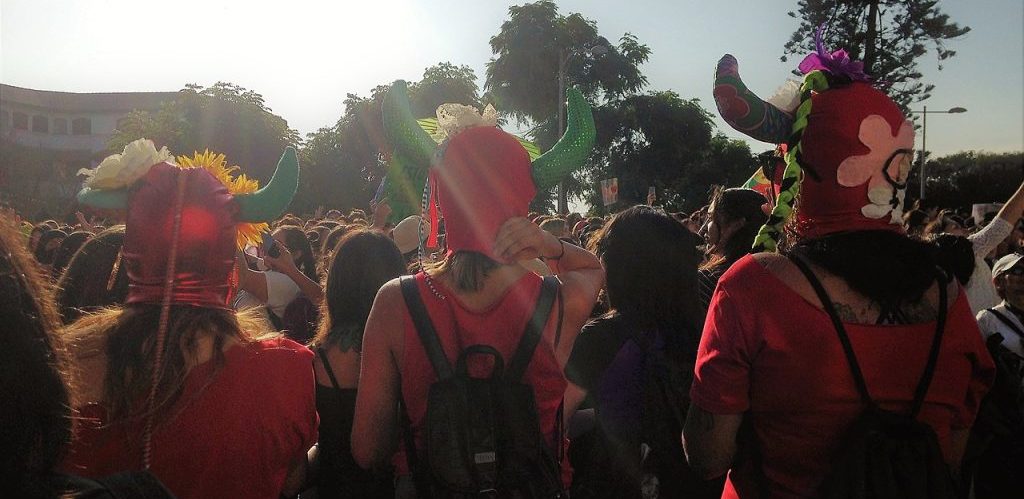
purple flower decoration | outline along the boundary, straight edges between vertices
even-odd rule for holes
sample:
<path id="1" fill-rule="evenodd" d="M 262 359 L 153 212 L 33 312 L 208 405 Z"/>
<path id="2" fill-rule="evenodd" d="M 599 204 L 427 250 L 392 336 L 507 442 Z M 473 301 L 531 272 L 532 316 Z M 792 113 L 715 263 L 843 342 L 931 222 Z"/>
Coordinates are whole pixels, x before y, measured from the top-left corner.
<path id="1" fill-rule="evenodd" d="M 836 76 L 844 76 L 853 81 L 869 82 L 872 78 L 863 72 L 864 66 L 862 61 L 852 61 L 846 51 L 842 49 L 829 53 L 824 47 L 823 37 L 824 31 L 824 23 L 816 29 L 815 37 L 816 53 L 809 54 L 799 64 L 798 69 L 805 75 L 816 70 L 826 71 Z"/>

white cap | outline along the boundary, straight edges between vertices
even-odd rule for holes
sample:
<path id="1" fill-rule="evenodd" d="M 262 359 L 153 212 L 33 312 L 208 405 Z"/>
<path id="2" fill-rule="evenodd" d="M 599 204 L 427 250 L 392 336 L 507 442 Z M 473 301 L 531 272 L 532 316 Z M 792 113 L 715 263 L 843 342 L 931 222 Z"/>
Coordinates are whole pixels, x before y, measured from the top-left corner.
<path id="1" fill-rule="evenodd" d="M 425 241 L 429 233 L 429 222 L 424 219 L 421 225 L 421 216 L 413 215 L 404 219 L 395 226 L 392 232 L 392 238 L 402 254 L 408 253 L 417 249 L 422 241 Z"/>
<path id="2" fill-rule="evenodd" d="M 1002 257 L 993 265 L 992 274 L 994 279 L 998 277 L 1012 268 L 1024 257 L 1024 254 L 1018 253 L 1012 253 Z"/>

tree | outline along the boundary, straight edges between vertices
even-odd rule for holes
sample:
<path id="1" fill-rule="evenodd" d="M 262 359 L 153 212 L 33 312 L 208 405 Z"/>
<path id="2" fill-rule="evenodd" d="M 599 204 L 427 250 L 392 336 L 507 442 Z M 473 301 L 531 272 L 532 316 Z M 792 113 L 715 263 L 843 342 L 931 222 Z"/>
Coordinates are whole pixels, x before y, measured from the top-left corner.
<path id="1" fill-rule="evenodd" d="M 597 149 L 591 159 L 594 166 L 589 172 L 590 186 L 604 178 L 617 177 L 619 184 L 619 197 L 624 205 L 645 202 L 648 187 L 653 186 L 658 190 L 658 203 L 671 210 L 692 210 L 704 204 L 711 185 L 739 186 L 757 167 L 746 142 L 729 139 L 721 134 L 714 134 L 711 116 L 696 99 L 685 100 L 673 91 L 659 91 L 617 99 L 595 110 L 595 120 L 598 125 Z M 600 195 L 592 190 L 591 204 L 600 206 Z"/>
<path id="2" fill-rule="evenodd" d="M 555 116 L 562 97 L 557 95 L 559 63 L 565 58 L 567 79 L 592 101 L 596 101 L 602 94 L 610 98 L 619 97 L 642 89 L 648 83 L 638 67 L 649 58 L 650 49 L 637 41 L 636 37 L 628 33 L 622 36 L 617 47 L 598 34 L 596 23 L 577 13 L 566 16 L 560 15 L 554 1 L 543 0 L 534 3 L 509 7 L 509 19 L 503 23 L 498 34 L 491 38 L 490 45 L 495 56 L 487 64 L 485 89 L 493 98 L 501 110 L 521 121 L 541 121 Z M 598 56 L 586 49 L 601 44 L 608 50 Z"/>
<path id="3" fill-rule="evenodd" d="M 950 21 L 949 16 L 940 11 L 937 0 L 799 0 L 797 12 L 789 12 L 790 17 L 800 18 L 800 25 L 785 46 L 782 61 L 793 55 L 800 57 L 814 50 L 813 36 L 816 28 L 823 23 L 826 27 L 826 46 L 846 49 L 852 58 L 864 61 L 865 72 L 890 85 L 889 95 L 904 109 L 929 97 L 934 85 L 922 82 L 917 60 L 928 52 L 929 47 L 934 48 L 940 71 L 944 62 L 957 54 L 946 46 L 947 41 L 955 39 L 969 32 L 970 28 Z"/>
<path id="4" fill-rule="evenodd" d="M 304 171 L 296 204 L 311 212 L 317 205 L 346 210 L 353 208 L 366 208 L 387 169 L 390 147 L 384 135 L 381 104 L 389 85 L 379 85 L 372 90 L 369 98 L 349 93 L 344 101 L 345 111 L 335 124 L 307 135 L 306 143 L 300 152 Z M 410 85 L 410 101 L 416 118 L 434 117 L 436 108 L 443 103 L 457 103 L 478 107 L 480 103 L 475 74 L 469 66 L 442 62 L 424 70 L 422 79 Z M 415 192 L 390 200 L 397 216 L 409 212 L 412 206 L 419 207 L 420 192 Z"/>
<path id="5" fill-rule="evenodd" d="M 414 115 L 418 117 L 433 117 L 438 106 L 447 103 L 458 103 L 468 105 L 476 108 L 480 107 L 479 89 L 476 80 L 475 72 L 467 65 L 457 66 L 449 62 L 443 62 L 425 69 L 422 79 L 410 87 L 410 101 Z"/>
<path id="6" fill-rule="evenodd" d="M 553 1 L 544 0 L 509 8 L 509 17 L 490 41 L 493 57 L 487 64 L 485 88 L 486 98 L 494 102 L 499 112 L 531 127 L 529 138 L 546 150 L 558 140 L 557 115 L 563 97 L 558 95 L 558 74 L 560 65 L 564 64 L 568 84 L 576 87 L 594 104 L 631 95 L 645 87 L 648 81 L 639 68 L 649 57 L 650 49 L 630 33 L 623 34 L 616 46 L 600 35 L 596 23 L 576 13 L 565 16 L 559 14 L 557 6 Z M 567 179 L 570 194 L 578 197 L 588 188 L 586 172 L 577 172 L 572 179 Z M 549 204 L 551 192 L 539 192 L 533 207 L 542 208 Z M 603 46 L 603 53 L 587 50 L 598 45 Z"/>
<path id="7" fill-rule="evenodd" d="M 156 113 L 134 111 L 121 121 L 107 146 L 111 152 L 120 152 L 126 144 L 139 138 L 149 138 L 159 145 L 165 145 L 176 155 L 191 155 L 194 151 L 213 150 L 227 155 L 229 163 L 240 165 L 246 174 L 266 182 L 273 173 L 278 159 L 286 146 L 298 146 L 302 142 L 297 132 L 289 127 L 286 120 L 272 113 L 260 94 L 231 83 L 219 82 L 208 88 L 191 83 L 180 91 L 175 99 L 164 103 Z"/>
<path id="8" fill-rule="evenodd" d="M 1024 152 L 995 153 L 972 151 L 963 151 L 927 161 L 927 204 L 944 207 L 967 208 L 976 203 L 1004 202 L 1009 198 L 1024 179 Z M 913 195 L 919 192 L 919 176 L 913 175 L 908 183 L 908 193 Z"/>

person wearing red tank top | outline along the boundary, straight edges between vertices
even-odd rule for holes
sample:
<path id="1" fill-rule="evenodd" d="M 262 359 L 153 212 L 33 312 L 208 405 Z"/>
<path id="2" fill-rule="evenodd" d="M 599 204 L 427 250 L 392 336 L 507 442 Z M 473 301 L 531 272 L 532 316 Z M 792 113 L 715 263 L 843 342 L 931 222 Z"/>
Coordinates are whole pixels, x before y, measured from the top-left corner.
<path id="1" fill-rule="evenodd" d="M 684 428 L 684 446 L 689 463 L 707 478 L 728 473 L 723 497 L 819 498 L 838 476 L 859 471 L 833 466 L 849 454 L 843 442 L 869 403 L 931 427 L 939 450 L 936 466 L 949 468 L 929 476 L 952 487 L 969 430 L 995 372 L 962 289 L 939 268 L 935 249 L 928 243 L 907 237 L 902 226 L 902 208 L 913 155 L 913 127 L 893 101 L 871 85 L 861 63 L 849 60 L 845 51 L 825 52 L 819 29 L 816 51 L 799 64 L 806 77 L 799 93 L 785 109 L 759 99 L 743 85 L 735 58 L 727 54 L 719 63 L 714 91 L 720 112 L 729 124 L 752 137 L 774 143 L 787 142 L 787 163 L 774 211 L 753 242 L 755 253 L 742 258 L 722 276 L 713 295 L 698 351 L 690 408 Z M 739 431 L 745 420 L 752 431 Z"/>
<path id="2" fill-rule="evenodd" d="M 449 362 L 454 363 L 464 345 L 481 344 L 493 346 L 508 362 L 520 339 L 540 294 L 541 278 L 517 262 L 543 257 L 561 282 L 563 312 L 560 325 L 557 305 L 547 320 L 539 343 L 522 379 L 533 388 L 542 431 L 553 448 L 562 444 L 555 441 L 557 414 L 566 385 L 563 370 L 574 341 L 592 309 L 605 276 L 597 257 L 583 249 L 559 240 L 525 218 L 536 189 L 548 187 L 584 161 L 594 140 L 593 119 L 580 93 L 570 92 L 569 124 L 565 136 L 551 150 L 532 162 L 520 142 L 473 109 L 447 104 L 438 109 L 441 127 L 448 135 L 437 154 L 418 146 L 430 140 L 412 120 L 402 82 L 396 82 L 384 100 L 385 124 L 397 152 L 432 164 L 425 214 L 431 217 L 431 228 L 436 230 L 439 212 L 444 214 L 447 257 L 416 276 L 417 287 Z M 428 389 L 437 379 L 416 333 L 397 279 L 382 286 L 375 300 L 364 332 L 361 371 L 352 432 L 352 454 L 365 469 L 392 457 L 400 426 L 397 416 L 399 400 L 404 401 L 417 445 L 420 449 Z M 405 458 L 395 458 L 399 476 L 396 497 L 416 497 Z M 485 370 L 486 366 L 470 365 L 471 372 Z M 442 115 L 459 118 L 443 120 Z"/>

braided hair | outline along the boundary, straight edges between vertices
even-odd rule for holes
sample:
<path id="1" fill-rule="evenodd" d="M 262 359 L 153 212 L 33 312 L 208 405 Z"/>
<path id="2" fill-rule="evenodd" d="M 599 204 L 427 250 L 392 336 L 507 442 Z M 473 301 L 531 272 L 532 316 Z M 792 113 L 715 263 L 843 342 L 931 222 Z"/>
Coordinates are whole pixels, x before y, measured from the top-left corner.
<path id="1" fill-rule="evenodd" d="M 782 232 L 786 223 L 791 217 L 795 207 L 796 199 L 799 194 L 802 176 L 804 171 L 802 149 L 802 137 L 807 126 L 812 104 L 811 93 L 824 91 L 831 88 L 833 84 L 828 73 L 818 70 L 807 74 L 801 86 L 800 104 L 796 111 L 792 132 L 787 140 L 788 150 L 785 158 L 786 164 L 777 201 L 766 223 L 762 226 L 754 240 L 753 252 L 777 251 Z"/>

